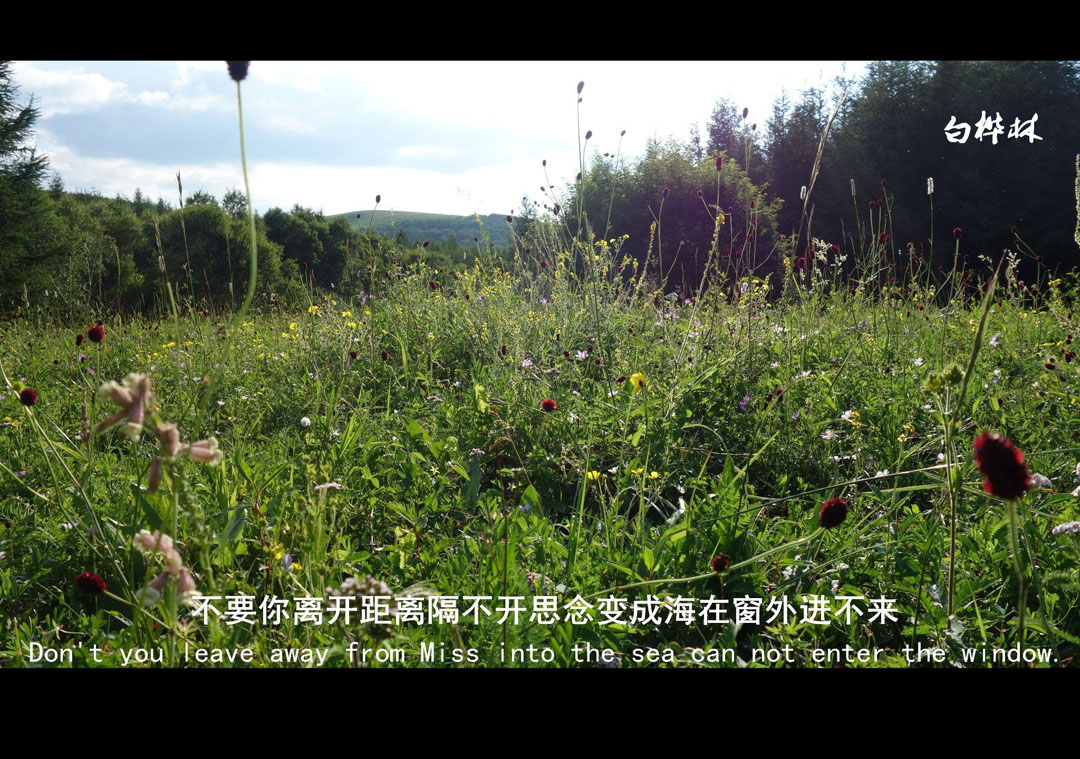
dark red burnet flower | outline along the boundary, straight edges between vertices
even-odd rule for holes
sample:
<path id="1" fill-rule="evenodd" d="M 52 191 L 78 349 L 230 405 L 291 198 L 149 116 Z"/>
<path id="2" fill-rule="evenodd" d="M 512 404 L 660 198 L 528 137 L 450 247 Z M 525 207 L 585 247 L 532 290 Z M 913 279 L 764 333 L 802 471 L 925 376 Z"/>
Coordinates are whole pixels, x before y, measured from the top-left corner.
<path id="1" fill-rule="evenodd" d="M 669 195 L 670 190 L 668 187 L 664 187 L 662 191 L 663 198 L 665 198 L 666 199 Z"/>
<path id="2" fill-rule="evenodd" d="M 723 572 L 730 564 L 730 558 L 723 554 L 715 556 L 711 561 L 710 564 L 712 570 L 717 573 Z"/>
<path id="3" fill-rule="evenodd" d="M 380 355 L 383 361 L 387 361 L 389 359 L 390 355 L 386 349 L 382 349 L 384 350 L 381 350 Z"/>
<path id="4" fill-rule="evenodd" d="M 974 442 L 974 456 L 979 468 L 985 479 L 984 490 L 988 493 L 1007 500 L 1013 500 L 1021 497 L 1029 489 L 1031 478 L 1021 451 L 1010 441 L 997 434 L 984 431 Z"/>
<path id="5" fill-rule="evenodd" d="M 554 412 L 557 408 L 557 403 L 553 400 L 549 398 L 542 401 L 541 406 L 542 410 L 549 413 Z"/>
<path id="6" fill-rule="evenodd" d="M 962 234 L 962 229 L 959 227 L 955 227 L 953 230 L 953 234 L 955 238 L 959 239 Z"/>
<path id="7" fill-rule="evenodd" d="M 106 582 L 101 578 L 93 573 L 84 571 L 78 574 L 75 581 L 76 586 L 79 591 L 85 594 L 97 597 L 102 595 L 106 589 Z"/>
<path id="8" fill-rule="evenodd" d="M 819 522 L 820 526 L 827 529 L 835 527 L 844 522 L 848 514 L 849 506 L 847 502 L 840 498 L 832 498 L 825 502 L 819 513 Z"/>
<path id="9" fill-rule="evenodd" d="M 226 61 L 230 76 L 233 80 L 239 82 L 245 79 L 248 73 L 250 61 Z"/>
<path id="10" fill-rule="evenodd" d="M 19 395 L 21 404 L 27 407 L 32 406 L 36 404 L 38 400 L 38 394 L 34 389 L 27 387 L 22 390 Z"/>
<path id="11" fill-rule="evenodd" d="M 81 332 L 80 334 L 78 334 L 75 340 L 76 344 L 76 346 L 80 346 L 83 344 L 85 337 Z"/>
<path id="12" fill-rule="evenodd" d="M 796 261 L 796 268 L 801 271 L 805 268 L 806 262 L 805 257 L 799 257 Z"/>
<path id="13" fill-rule="evenodd" d="M 716 170 L 719 171 L 721 170 L 723 161 L 723 157 L 721 156 L 717 156 L 715 163 Z"/>
<path id="14" fill-rule="evenodd" d="M 358 356 L 358 352 L 355 350 L 350 350 L 349 353 L 350 359 L 355 360 Z"/>
<path id="15" fill-rule="evenodd" d="M 106 334 L 102 326 L 96 325 L 91 327 L 87 331 L 87 336 L 90 341 L 96 343 L 102 343 Z"/>

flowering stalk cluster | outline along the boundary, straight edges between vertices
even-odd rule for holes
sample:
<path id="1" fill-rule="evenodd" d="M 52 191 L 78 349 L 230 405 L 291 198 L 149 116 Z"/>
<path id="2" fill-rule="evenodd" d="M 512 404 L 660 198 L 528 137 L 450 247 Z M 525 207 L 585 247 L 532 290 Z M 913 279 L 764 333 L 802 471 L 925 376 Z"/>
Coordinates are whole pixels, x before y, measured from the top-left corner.
<path id="1" fill-rule="evenodd" d="M 149 557 L 163 558 L 165 565 L 165 569 L 138 594 L 140 601 L 148 607 L 155 606 L 160 600 L 166 585 L 171 579 L 176 579 L 181 602 L 186 602 L 196 591 L 195 581 L 189 569 L 184 565 L 183 560 L 176 548 L 171 537 L 156 530 L 152 533 L 144 529 L 137 534 L 133 541 L 134 547 Z"/>
<path id="2" fill-rule="evenodd" d="M 98 397 L 101 402 L 108 401 L 121 408 L 97 425 L 94 431 L 98 433 L 109 429 L 123 422 L 122 433 L 135 443 L 141 438 L 146 414 L 155 412 L 149 377 L 144 374 L 130 373 L 121 384 L 110 380 L 99 388 Z M 181 443 L 177 425 L 167 422 L 158 422 L 153 430 L 159 441 L 159 453 L 150 466 L 148 480 L 148 492 L 156 492 L 160 484 L 163 464 L 171 465 L 184 455 L 198 462 L 213 465 L 220 464 L 222 454 L 217 439 L 213 437 L 191 443 Z"/>

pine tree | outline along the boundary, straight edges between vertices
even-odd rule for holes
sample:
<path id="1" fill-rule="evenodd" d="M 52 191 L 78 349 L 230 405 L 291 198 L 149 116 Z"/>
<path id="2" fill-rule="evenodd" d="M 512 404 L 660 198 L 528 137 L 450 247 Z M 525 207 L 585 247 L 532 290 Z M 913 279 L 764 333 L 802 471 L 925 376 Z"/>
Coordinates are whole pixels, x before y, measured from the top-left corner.
<path id="1" fill-rule="evenodd" d="M 33 255 L 35 239 L 41 217 L 48 209 L 47 197 L 40 187 L 47 170 L 47 158 L 40 155 L 29 144 L 33 126 L 39 114 L 32 101 L 23 106 L 18 105 L 18 89 L 13 80 L 10 61 L 0 61 L 0 274 L 8 291 L 18 285 L 21 290 L 22 277 L 18 272 L 25 261 Z"/>

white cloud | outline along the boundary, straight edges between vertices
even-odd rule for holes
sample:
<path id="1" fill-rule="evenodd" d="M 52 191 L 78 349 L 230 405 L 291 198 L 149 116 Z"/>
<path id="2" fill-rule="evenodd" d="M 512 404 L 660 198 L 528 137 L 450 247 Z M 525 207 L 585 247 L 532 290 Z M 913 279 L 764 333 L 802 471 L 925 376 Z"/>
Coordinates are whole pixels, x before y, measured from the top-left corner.
<path id="1" fill-rule="evenodd" d="M 86 71 L 83 67 L 60 71 L 53 71 L 39 68 L 30 63 L 16 63 L 14 67 L 15 79 L 23 90 L 33 92 L 39 97 L 38 104 L 44 117 L 56 114 L 92 110 L 123 99 L 125 95 L 126 85 L 108 79 L 100 74 Z"/>
<path id="2" fill-rule="evenodd" d="M 190 94 L 178 92 L 177 88 L 189 81 L 183 75 L 174 81 L 172 93 L 161 90 L 144 90 L 135 92 L 124 82 L 112 80 L 99 73 L 86 71 L 85 67 L 57 70 L 44 69 L 31 63 L 20 62 L 15 64 L 15 77 L 21 88 L 34 93 L 43 118 L 59 114 L 87 112 L 120 103 L 134 103 L 149 107 L 161 107 L 171 110 L 205 111 L 225 102 L 215 94 Z"/>

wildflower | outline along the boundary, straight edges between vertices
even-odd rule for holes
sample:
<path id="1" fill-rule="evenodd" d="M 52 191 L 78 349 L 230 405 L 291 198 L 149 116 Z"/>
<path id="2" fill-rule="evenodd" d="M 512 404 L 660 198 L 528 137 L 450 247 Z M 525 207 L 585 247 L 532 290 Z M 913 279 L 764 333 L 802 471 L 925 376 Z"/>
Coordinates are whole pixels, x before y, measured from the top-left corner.
<path id="1" fill-rule="evenodd" d="M 76 342 L 76 346 L 80 346 L 84 343 L 85 336 L 81 333 L 77 335 L 75 342 Z"/>
<path id="2" fill-rule="evenodd" d="M 848 514 L 849 506 L 847 502 L 840 498 L 832 498 L 825 502 L 819 513 L 819 522 L 820 526 L 827 529 L 835 527 L 844 522 Z"/>
<path id="3" fill-rule="evenodd" d="M 28 387 L 21 390 L 19 395 L 20 401 L 23 405 L 28 407 L 36 404 L 38 400 L 38 393 L 33 389 Z"/>
<path id="4" fill-rule="evenodd" d="M 1001 342 L 1000 337 L 1000 333 L 995 333 L 992 337 L 989 343 L 992 347 L 998 347 Z"/>
<path id="5" fill-rule="evenodd" d="M 592 470 L 586 473 L 587 479 L 590 481 L 595 481 L 600 479 L 601 473 L 596 470 Z"/>
<path id="6" fill-rule="evenodd" d="M 526 358 L 522 361 L 521 366 L 523 368 L 528 368 L 532 366 L 533 362 L 530 358 Z"/>
<path id="7" fill-rule="evenodd" d="M 542 401 L 541 406 L 542 410 L 549 413 L 554 412 L 557 408 L 557 403 L 553 400 L 549 398 Z"/>
<path id="8" fill-rule="evenodd" d="M 710 565 L 713 571 L 717 573 L 723 572 L 730 564 L 730 558 L 723 554 L 721 554 L 716 556 L 711 560 Z"/>
<path id="9" fill-rule="evenodd" d="M 932 195 L 934 191 L 934 183 L 932 177 L 927 177 L 927 194 Z"/>
<path id="10" fill-rule="evenodd" d="M 1021 451 L 1010 441 L 1001 436 L 984 431 L 974 442 L 974 456 L 981 472 L 985 476 L 984 491 L 1007 500 L 1017 499 L 1025 493 L 1031 484 L 1031 479 Z"/>
<path id="11" fill-rule="evenodd" d="M 924 361 L 922 358 L 916 358 L 912 364 L 916 367 L 920 367 L 923 365 Z"/>
<path id="12" fill-rule="evenodd" d="M 315 486 L 314 489 L 316 491 L 320 491 L 330 489 L 340 490 L 343 486 L 339 483 L 335 482 L 328 482 Z"/>
<path id="13" fill-rule="evenodd" d="M 111 380 L 102 385 L 97 392 L 99 401 L 109 401 L 122 408 L 98 424 L 94 430 L 95 434 L 108 429 L 126 419 L 122 433 L 136 443 L 141 436 L 145 411 L 152 408 L 153 396 L 148 375 L 130 372 L 121 384 Z"/>
<path id="14" fill-rule="evenodd" d="M 589 355 L 588 351 L 584 350 L 578 350 L 575 355 L 578 360 L 584 360 L 588 359 Z"/>
<path id="15" fill-rule="evenodd" d="M 635 373 L 630 376 L 630 381 L 635 393 L 646 388 L 646 381 L 645 376 L 641 373 Z"/>
<path id="16" fill-rule="evenodd" d="M 953 230 L 953 234 L 955 238 L 959 239 L 962 233 L 962 229 L 959 227 L 955 227 Z"/>
<path id="17" fill-rule="evenodd" d="M 387 361 L 390 357 L 388 351 L 385 349 L 381 350 L 380 355 L 383 361 Z"/>
<path id="18" fill-rule="evenodd" d="M 827 429 L 825 432 L 820 434 L 821 439 L 829 441 L 837 439 L 838 435 L 830 430 L 832 429 Z"/>
<path id="19" fill-rule="evenodd" d="M 796 259 L 796 268 L 801 271 L 805 268 L 806 264 L 806 257 L 800 257 Z"/>
<path id="20" fill-rule="evenodd" d="M 1059 535 L 1061 534 L 1076 535 L 1080 534 L 1080 521 L 1071 521 L 1057 526 L 1052 529 L 1052 534 Z"/>
<path id="21" fill-rule="evenodd" d="M 743 399 L 738 404 L 741 411 L 745 412 L 750 401 L 751 400 L 749 395 L 745 395 Z"/>
<path id="22" fill-rule="evenodd" d="M 318 306 L 314 304 L 313 303 L 310 307 L 309 305 L 308 313 L 312 315 L 314 315 L 318 313 Z"/>
<path id="23" fill-rule="evenodd" d="M 281 558 L 281 562 L 283 566 L 286 570 L 290 569 L 294 563 L 291 554 L 284 554 Z"/>
<path id="24" fill-rule="evenodd" d="M 226 61 L 229 71 L 230 76 L 234 81 L 239 82 L 245 79 L 247 75 L 250 61 Z"/>
<path id="25" fill-rule="evenodd" d="M 186 453 L 191 459 L 201 463 L 205 463 L 214 466 L 220 464 L 222 457 L 222 453 L 220 449 L 218 440 L 213 437 L 190 444 L 179 452 L 182 454 Z"/>
<path id="26" fill-rule="evenodd" d="M 96 343 L 100 343 L 104 340 L 105 334 L 104 329 L 98 325 L 90 327 L 87 331 L 87 336 L 90 341 Z"/>
<path id="27" fill-rule="evenodd" d="M 80 592 L 92 596 L 100 596 L 106 591 L 106 582 L 98 576 L 88 571 L 85 571 L 78 574 L 75 581 L 76 586 Z"/>
<path id="28" fill-rule="evenodd" d="M 1031 488 L 1040 490 L 1047 489 L 1052 489 L 1053 485 L 1050 478 L 1040 473 L 1036 473 L 1031 476 Z"/>
<path id="29" fill-rule="evenodd" d="M 300 425 L 305 428 L 310 427 L 312 422 L 307 416 L 301 418 Z"/>
<path id="30" fill-rule="evenodd" d="M 722 166 L 723 157 L 718 155 L 715 161 L 715 167 L 718 172 L 721 170 Z"/>

